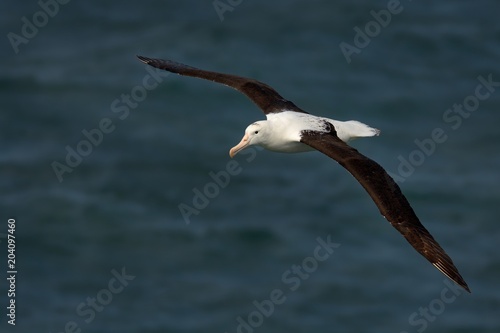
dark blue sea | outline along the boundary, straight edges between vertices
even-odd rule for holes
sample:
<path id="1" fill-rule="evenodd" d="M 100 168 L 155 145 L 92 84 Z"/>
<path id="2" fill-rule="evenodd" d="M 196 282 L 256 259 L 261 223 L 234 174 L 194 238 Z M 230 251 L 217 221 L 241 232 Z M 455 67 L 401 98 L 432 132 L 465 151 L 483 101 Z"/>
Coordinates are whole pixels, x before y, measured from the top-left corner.
<path id="1" fill-rule="evenodd" d="M 496 1 L 269 1 L 228 0 L 186 1 L 108 1 L 31 0 L 1 2 L 0 123 L 0 332 L 142 332 L 262 333 L 267 332 L 458 332 L 491 333 L 500 331 L 500 189 L 500 3 Z M 243 94 L 210 82 L 159 72 L 139 62 L 135 55 L 171 59 L 201 68 L 251 77 L 267 83 L 307 112 L 340 120 L 356 119 L 381 130 L 380 137 L 358 139 L 350 144 L 382 165 L 397 181 L 423 223 L 452 258 L 471 289 L 471 294 L 456 286 L 414 250 L 382 216 L 366 192 L 346 170 L 322 153 L 280 154 L 252 148 L 230 160 L 228 150 L 240 140 L 247 125 L 265 117 Z"/>

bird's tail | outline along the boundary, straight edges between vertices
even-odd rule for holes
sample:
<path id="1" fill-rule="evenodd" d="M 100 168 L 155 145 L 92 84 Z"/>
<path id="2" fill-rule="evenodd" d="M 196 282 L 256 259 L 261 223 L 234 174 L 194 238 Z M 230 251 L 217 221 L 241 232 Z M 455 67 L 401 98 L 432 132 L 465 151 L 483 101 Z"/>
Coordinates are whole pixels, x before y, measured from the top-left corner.
<path id="1" fill-rule="evenodd" d="M 344 122 L 346 130 L 350 132 L 352 138 L 363 137 L 368 137 L 377 136 L 380 134 L 380 130 L 375 128 L 373 128 L 365 124 L 358 121 L 352 120 Z"/>
<path id="2" fill-rule="evenodd" d="M 368 137 L 377 136 L 380 134 L 380 130 L 371 127 L 365 124 L 358 121 L 352 120 L 347 121 L 334 121 L 332 122 L 337 132 L 338 137 L 342 140 L 346 142 L 356 138 L 363 137 Z"/>

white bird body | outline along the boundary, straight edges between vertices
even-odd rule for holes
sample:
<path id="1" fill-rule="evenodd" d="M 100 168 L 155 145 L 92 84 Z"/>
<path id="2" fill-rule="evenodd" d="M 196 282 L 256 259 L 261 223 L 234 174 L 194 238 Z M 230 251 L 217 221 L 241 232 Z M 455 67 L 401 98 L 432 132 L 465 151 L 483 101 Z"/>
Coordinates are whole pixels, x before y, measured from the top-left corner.
<path id="1" fill-rule="evenodd" d="M 310 114 L 287 110 L 279 113 L 273 113 L 267 114 L 267 120 L 255 122 L 246 128 L 245 133 L 249 145 L 259 145 L 268 150 L 286 153 L 294 153 L 310 151 L 314 151 L 315 149 L 301 142 L 302 134 L 303 131 L 313 131 L 321 133 L 326 133 L 331 130 L 328 124 L 333 124 L 338 136 L 342 141 L 346 142 L 359 137 L 367 137 L 379 135 L 380 131 L 358 121 L 339 121 L 327 118 L 315 116 Z"/>

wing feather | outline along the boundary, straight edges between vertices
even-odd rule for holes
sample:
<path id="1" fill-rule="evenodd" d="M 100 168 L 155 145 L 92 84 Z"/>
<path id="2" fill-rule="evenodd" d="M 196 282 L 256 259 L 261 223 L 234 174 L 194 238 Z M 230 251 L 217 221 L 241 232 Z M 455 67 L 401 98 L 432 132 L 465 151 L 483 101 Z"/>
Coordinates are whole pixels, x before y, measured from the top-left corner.
<path id="1" fill-rule="evenodd" d="M 239 76 L 210 71 L 203 70 L 186 65 L 170 60 L 154 59 L 141 56 L 136 56 L 143 62 L 153 67 L 181 75 L 199 78 L 223 84 L 239 91 L 244 94 L 254 102 L 265 114 L 281 112 L 285 110 L 307 113 L 298 107 L 292 102 L 285 99 L 276 91 L 268 85 L 256 80 Z"/>

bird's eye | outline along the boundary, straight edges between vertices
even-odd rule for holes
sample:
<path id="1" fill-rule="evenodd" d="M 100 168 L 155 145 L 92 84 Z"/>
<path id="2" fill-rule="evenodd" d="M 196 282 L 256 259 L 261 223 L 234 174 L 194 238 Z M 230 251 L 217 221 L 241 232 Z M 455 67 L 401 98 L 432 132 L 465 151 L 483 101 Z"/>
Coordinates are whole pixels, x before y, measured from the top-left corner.
<path id="1" fill-rule="evenodd" d="M 255 131 L 254 134 L 258 134 L 259 132 L 260 131 Z"/>

